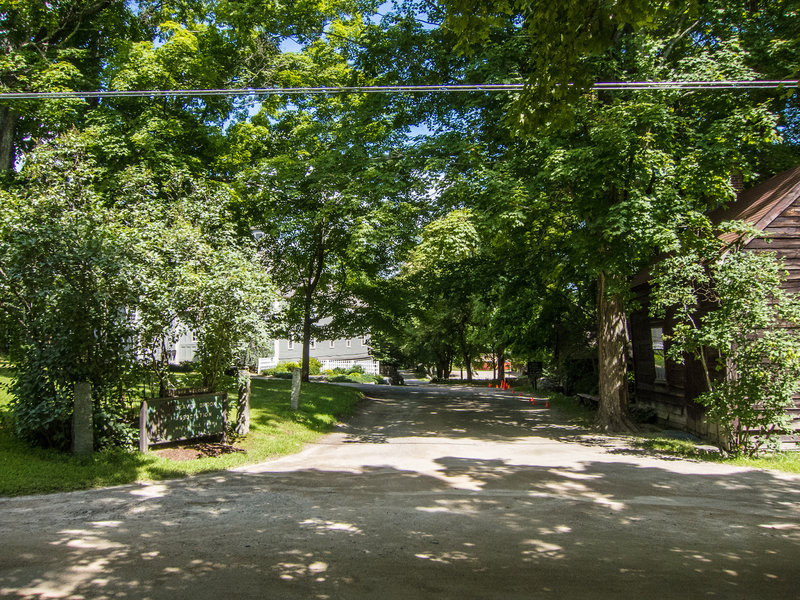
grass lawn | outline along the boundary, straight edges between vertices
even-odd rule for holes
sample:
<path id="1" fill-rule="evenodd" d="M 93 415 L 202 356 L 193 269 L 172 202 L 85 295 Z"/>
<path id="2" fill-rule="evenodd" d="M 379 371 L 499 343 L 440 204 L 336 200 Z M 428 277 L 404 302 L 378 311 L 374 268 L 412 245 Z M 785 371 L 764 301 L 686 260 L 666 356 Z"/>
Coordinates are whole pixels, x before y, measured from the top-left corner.
<path id="1" fill-rule="evenodd" d="M 123 484 L 136 481 L 157 480 L 181 477 L 190 474 L 221 470 L 299 451 L 305 443 L 312 441 L 333 428 L 339 418 L 352 413 L 362 396 L 359 391 L 348 387 L 316 383 L 303 384 L 299 411 L 295 413 L 289 409 L 291 381 L 253 379 L 251 389 L 251 425 L 249 435 L 236 441 L 235 445 L 244 449 L 247 453 L 233 453 L 185 461 L 173 461 L 148 453 L 117 451 L 104 451 L 85 458 L 78 458 L 66 453 L 33 448 L 18 440 L 11 431 L 7 405 L 10 399 L 4 389 L 0 389 L 0 496 L 66 491 Z M 9 371 L 0 368 L 0 385 L 9 382 Z"/>

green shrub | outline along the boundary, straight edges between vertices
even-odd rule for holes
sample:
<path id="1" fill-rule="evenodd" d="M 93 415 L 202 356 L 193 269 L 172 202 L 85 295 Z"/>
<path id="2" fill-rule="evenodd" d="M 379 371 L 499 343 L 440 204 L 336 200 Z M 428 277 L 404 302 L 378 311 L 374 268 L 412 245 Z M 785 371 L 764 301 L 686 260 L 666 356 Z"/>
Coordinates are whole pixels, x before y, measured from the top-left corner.
<path id="1" fill-rule="evenodd" d="M 270 375 L 274 375 L 279 372 L 286 372 L 291 373 L 294 368 L 302 368 L 302 364 L 297 362 L 281 362 L 274 368 L 263 371 L 264 374 Z M 315 358 L 309 358 L 309 375 L 317 375 L 321 373 L 321 362 Z"/>
<path id="2" fill-rule="evenodd" d="M 386 380 L 380 376 L 366 374 L 352 373 L 350 374 L 337 374 L 327 378 L 327 381 L 335 383 L 370 383 L 385 384 Z"/>
<path id="3" fill-rule="evenodd" d="M 71 441 L 71 427 L 73 395 L 68 386 L 58 384 L 47 377 L 45 371 L 28 370 L 19 374 L 16 380 L 12 380 L 9 388 L 12 398 L 10 405 L 15 432 L 20 438 L 33 445 L 56 448 L 64 450 L 68 449 Z"/>
<path id="4" fill-rule="evenodd" d="M 722 434 L 718 443 L 720 449 L 733 455 L 756 456 L 760 451 L 779 447 L 781 434 L 792 434 L 792 421 L 787 409 L 794 407 L 793 397 L 800 389 L 800 301 L 780 287 L 785 278 L 784 267 L 774 253 L 748 251 L 738 247 L 730 248 L 717 237 L 707 243 L 694 245 L 662 261 L 654 272 L 652 314 L 662 318 L 668 313 L 674 321 L 666 356 L 682 364 L 688 356 L 697 359 L 702 368 L 707 390 L 695 399 L 706 408 L 705 419 L 718 425 Z M 714 298 L 714 306 L 698 319 L 697 309 L 706 298 Z M 747 231 L 744 240 L 759 232 Z"/>
<path id="5" fill-rule="evenodd" d="M 291 373 L 292 370 L 296 368 L 301 368 L 300 364 L 296 362 L 280 362 L 273 370 L 276 372 L 287 372 Z"/>

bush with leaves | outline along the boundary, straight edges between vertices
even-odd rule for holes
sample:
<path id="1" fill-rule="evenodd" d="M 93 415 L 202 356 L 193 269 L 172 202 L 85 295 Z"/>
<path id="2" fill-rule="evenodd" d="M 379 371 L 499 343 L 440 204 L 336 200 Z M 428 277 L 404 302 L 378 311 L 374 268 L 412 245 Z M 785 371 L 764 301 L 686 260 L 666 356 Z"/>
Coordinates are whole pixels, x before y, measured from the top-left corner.
<path id="1" fill-rule="evenodd" d="M 382 377 L 378 376 L 360 373 L 350 373 L 348 374 L 339 374 L 328 377 L 326 381 L 333 383 L 368 383 L 385 384 L 386 380 Z"/>
<path id="2" fill-rule="evenodd" d="M 793 395 L 800 390 L 800 339 L 796 329 L 800 324 L 800 302 L 780 287 L 785 276 L 780 262 L 772 252 L 746 250 L 741 246 L 759 232 L 742 223 L 727 223 L 724 227 L 737 233 L 739 242 L 730 248 L 718 236 L 686 234 L 672 249 L 672 254 L 658 265 L 654 273 L 651 313 L 664 318 L 668 313 L 674 321 L 673 331 L 668 337 L 668 356 L 679 364 L 688 355 L 697 358 L 702 367 L 707 391 L 695 399 L 705 406 L 707 419 L 720 427 L 720 449 L 735 455 L 753 455 L 764 449 L 777 447 L 780 436 L 791 433 L 791 419 L 785 410 L 793 405 Z"/>
<path id="3" fill-rule="evenodd" d="M 198 344 L 194 362 L 203 379 L 204 387 L 215 389 L 222 373 L 233 366 L 244 368 L 253 363 L 256 356 L 263 355 L 270 342 L 272 305 L 276 297 L 272 281 L 257 259 L 253 239 L 237 237 L 227 212 L 232 202 L 230 187 L 175 170 L 167 177 L 161 177 L 141 167 L 132 167 L 125 170 L 118 179 L 117 203 L 123 219 L 139 232 L 136 243 L 141 265 L 139 273 L 141 292 L 137 305 L 137 325 L 140 353 L 159 380 L 160 394 L 169 386 L 168 348 L 174 347 L 181 334 L 191 330 Z"/>
<path id="4" fill-rule="evenodd" d="M 275 368 L 265 371 L 266 374 L 272 375 L 276 375 L 279 373 L 286 372 L 291 373 L 295 368 L 300 369 L 301 367 L 301 362 L 296 362 L 288 361 L 279 363 Z M 309 373 L 312 375 L 317 375 L 321 373 L 322 363 L 317 359 L 313 357 L 309 359 Z"/>
<path id="5" fill-rule="evenodd" d="M 236 238 L 225 209 L 230 200 L 227 188 L 177 170 L 168 177 L 157 177 L 141 166 L 111 174 L 92 154 L 91 133 L 71 133 L 44 144 L 28 156 L 16 182 L 0 193 L 0 316 L 17 376 L 12 386 L 12 410 L 18 435 L 38 445 L 68 448 L 70 441 L 74 383 L 89 382 L 92 386 L 96 446 L 129 445 L 134 436 L 127 423 L 131 401 L 128 391 L 147 367 L 155 372 L 163 389 L 170 382 L 166 351 L 182 327 L 191 327 L 198 339 L 197 364 L 207 387 L 215 387 L 223 371 L 267 343 L 275 291 L 270 278 L 256 260 L 253 240 Z"/>
<path id="6" fill-rule="evenodd" d="M 0 314 L 9 335 L 9 356 L 17 371 L 12 387 L 12 410 L 18 435 L 37 445 L 68 448 L 75 382 L 90 382 L 92 387 L 97 445 L 124 443 L 128 432 L 112 423 L 123 421 L 126 409 L 125 390 L 135 371 L 134 325 L 130 309 L 137 301 L 137 290 L 129 283 L 137 280 L 137 259 L 132 249 L 136 242 L 94 187 L 99 170 L 74 136 L 45 145 L 27 158 L 21 185 L 0 192 Z"/>
<path id="7" fill-rule="evenodd" d="M 230 245 L 219 247 L 208 245 L 203 248 L 206 252 L 199 259 L 203 267 L 197 269 L 193 283 L 186 291 L 193 301 L 187 310 L 186 322 L 197 337 L 198 347 L 195 359 L 203 379 L 203 386 L 212 389 L 217 388 L 220 375 L 233 364 L 244 368 L 249 362 L 250 347 L 261 348 L 268 346 L 270 338 L 270 325 L 268 319 L 275 296 L 271 281 L 267 273 L 241 251 Z"/>

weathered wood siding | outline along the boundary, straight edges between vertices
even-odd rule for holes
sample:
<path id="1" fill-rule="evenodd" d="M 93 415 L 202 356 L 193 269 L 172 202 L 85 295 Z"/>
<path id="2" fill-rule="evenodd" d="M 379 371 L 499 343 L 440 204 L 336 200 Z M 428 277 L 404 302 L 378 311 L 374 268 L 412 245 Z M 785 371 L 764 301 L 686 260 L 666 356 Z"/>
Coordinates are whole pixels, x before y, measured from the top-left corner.
<path id="1" fill-rule="evenodd" d="M 787 278 L 783 286 L 786 291 L 793 293 L 800 293 L 800 197 L 787 208 L 780 213 L 764 230 L 766 235 L 765 239 L 756 239 L 749 242 L 744 248 L 755 251 L 773 251 L 782 260 L 787 273 Z M 788 410 L 793 421 L 795 431 L 800 432 L 800 394 L 794 397 L 795 407 Z M 796 435 L 794 438 L 782 437 L 782 444 L 787 447 L 798 447 L 798 439 Z"/>
<path id="2" fill-rule="evenodd" d="M 783 259 L 785 268 L 787 272 L 787 280 L 784 285 L 785 290 L 795 293 L 800 292 L 800 197 L 786 209 L 777 216 L 764 230 L 767 238 L 752 240 L 744 247 L 749 250 L 765 250 L 775 252 L 779 258 Z"/>
<path id="3" fill-rule="evenodd" d="M 634 298 L 642 308 L 631 315 L 631 326 L 636 386 L 636 401 L 655 410 L 663 422 L 684 428 L 696 434 L 706 437 L 713 437 L 717 433 L 704 422 L 704 408 L 693 400 L 707 389 L 701 366 L 698 361 L 688 359 L 683 366 L 668 360 L 666 382 L 656 382 L 650 327 L 661 326 L 667 336 L 671 330 L 670 323 L 652 319 L 648 313 L 650 286 L 645 283 L 634 287 Z M 767 239 L 753 239 L 744 248 L 754 251 L 774 251 L 783 261 L 788 276 L 783 288 L 790 292 L 800 293 L 800 196 L 782 210 L 773 212 L 774 218 L 764 229 Z M 788 411 L 794 422 L 794 429 L 800 433 L 800 394 L 794 398 L 796 406 Z M 787 448 L 798 446 L 798 436 L 781 439 Z"/>
<path id="4" fill-rule="evenodd" d="M 666 376 L 664 381 L 657 381 L 651 334 L 651 327 L 661 327 L 667 337 L 671 332 L 670 322 L 652 318 L 649 314 L 649 300 L 650 288 L 649 284 L 643 284 L 634 289 L 635 300 L 642 307 L 631 315 L 630 321 L 635 373 L 635 401 L 642 406 L 652 408 L 662 423 L 701 434 L 705 433 L 702 423 L 702 409 L 692 401 L 687 388 L 694 390 L 697 386 L 697 379 L 689 367 L 667 359 L 665 362 Z M 665 350 L 669 345 L 665 340 Z"/>

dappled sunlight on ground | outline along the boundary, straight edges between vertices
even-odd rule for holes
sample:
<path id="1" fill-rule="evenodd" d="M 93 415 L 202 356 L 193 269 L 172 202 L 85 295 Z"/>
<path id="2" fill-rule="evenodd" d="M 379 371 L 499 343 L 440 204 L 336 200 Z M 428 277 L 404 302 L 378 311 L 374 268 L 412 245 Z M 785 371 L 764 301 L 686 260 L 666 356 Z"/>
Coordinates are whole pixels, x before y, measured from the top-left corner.
<path id="1" fill-rule="evenodd" d="M 456 392 L 427 394 L 420 388 L 396 398 L 388 388 L 347 425 L 297 455 L 220 474 L 201 475 L 187 479 L 66 494 L 0 500 L 0 528 L 5 536 L 0 556 L 0 596 L 15 598 L 217 599 L 221 597 L 296 598 L 435 598 L 482 599 L 673 597 L 797 598 L 797 565 L 800 558 L 800 478 L 709 463 L 665 461 L 645 456 L 615 454 L 619 442 L 590 443 L 598 437 L 548 419 L 547 412 L 513 398 L 479 391 L 462 399 Z"/>

